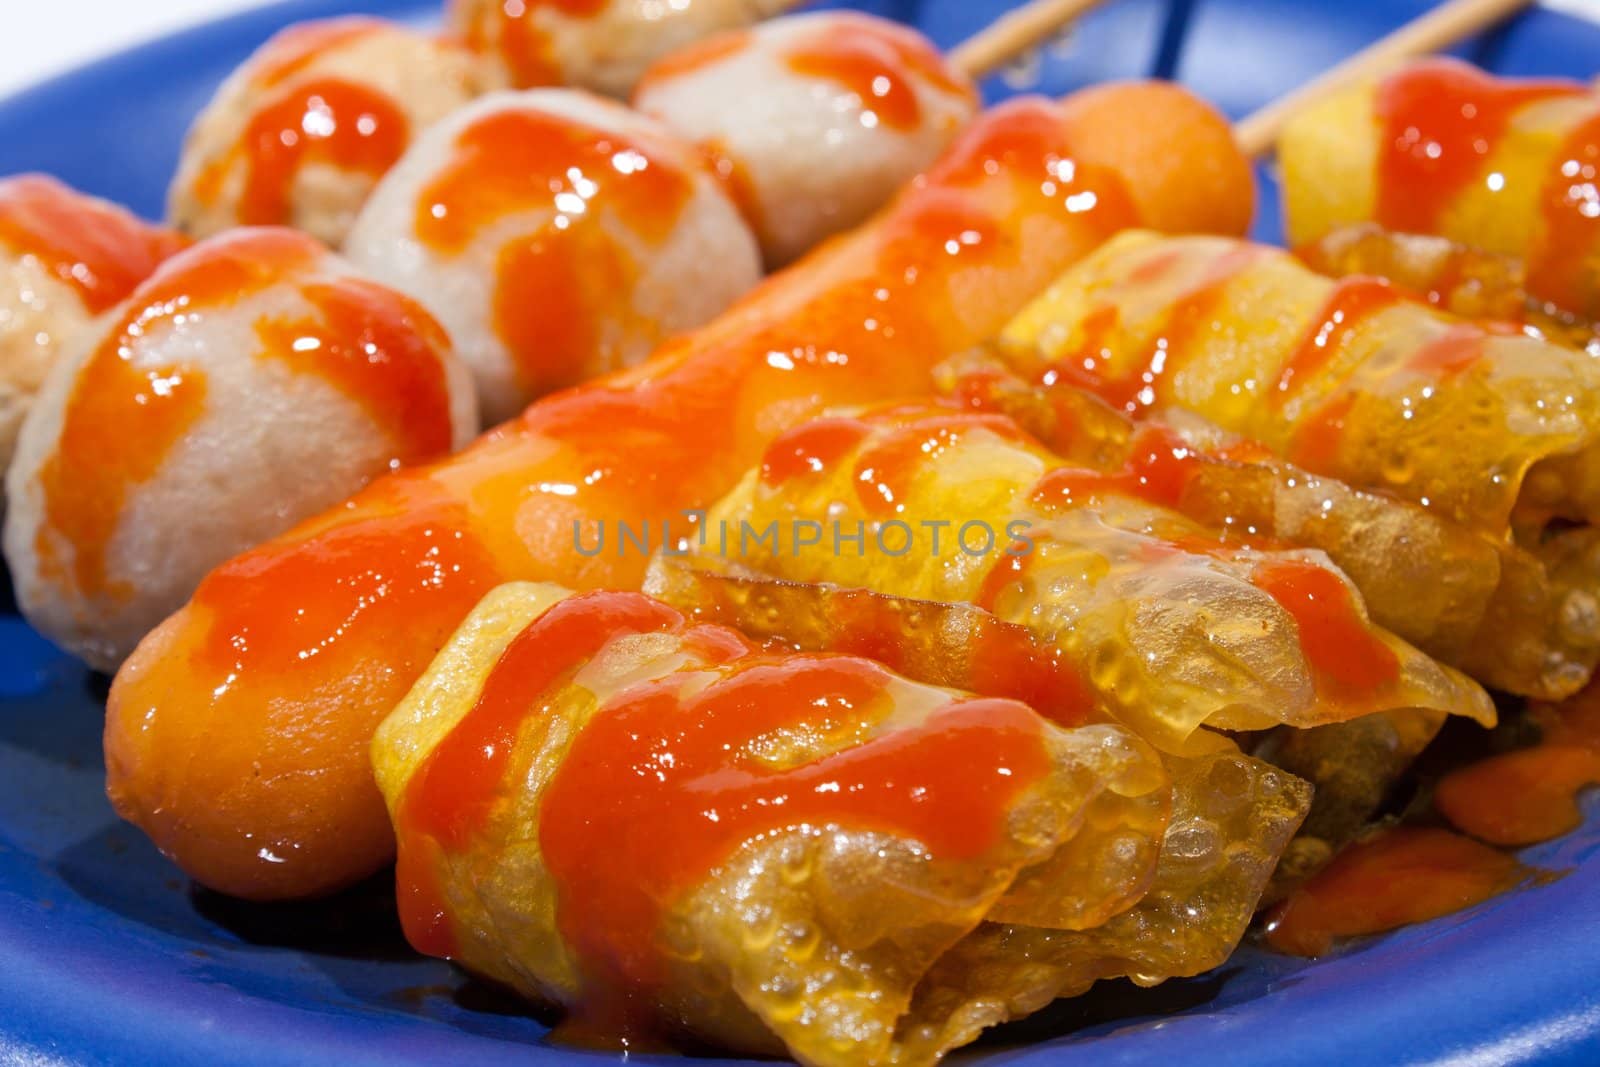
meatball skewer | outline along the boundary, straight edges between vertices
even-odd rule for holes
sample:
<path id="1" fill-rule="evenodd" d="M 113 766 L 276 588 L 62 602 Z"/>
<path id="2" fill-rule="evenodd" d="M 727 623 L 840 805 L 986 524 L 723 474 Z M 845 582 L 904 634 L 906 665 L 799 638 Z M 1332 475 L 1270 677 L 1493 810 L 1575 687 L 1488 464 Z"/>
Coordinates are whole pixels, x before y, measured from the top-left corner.
<path id="1" fill-rule="evenodd" d="M 606 90 L 604 71 L 632 49 L 645 50 L 628 64 L 637 66 L 708 34 L 766 17 L 789 5 L 787 0 L 699 0 L 662 12 L 640 10 L 637 3 L 592 4 L 497 0 L 491 12 L 507 41 L 552 18 L 559 51 L 588 59 L 534 78 L 507 69 L 507 53 L 469 24 L 471 3 L 457 3 L 458 36 L 431 36 L 379 18 L 343 17 L 295 25 L 272 38 L 226 81 L 192 126 L 168 200 L 172 222 L 194 238 L 207 236 L 234 225 L 286 225 L 299 228 L 332 245 L 339 245 L 373 187 L 427 127 L 495 88 L 563 85 Z M 971 97 L 967 76 L 983 72 L 1032 45 L 1097 0 L 1036 0 L 974 37 L 956 52 L 949 72 L 937 75 Z M 903 83 L 912 75 L 891 55 L 888 63 L 854 49 L 854 78 L 896 86 L 899 103 L 914 102 Z M 864 186 L 877 205 L 946 142 L 953 127 L 909 160 Z M 913 44 L 899 50 L 930 71 L 942 64 L 931 44 L 893 23 L 872 19 Z M 639 24 L 646 36 L 611 31 L 622 23 Z M 829 144 L 806 144 L 807 151 L 830 152 Z M 966 119 L 976 107 L 975 97 L 965 103 Z M 621 96 L 634 82 L 610 90 Z M 854 110 L 865 115 L 870 99 Z"/>
<path id="2" fill-rule="evenodd" d="M 781 265 L 838 231 L 858 224 L 929 163 L 978 111 L 973 83 L 920 35 L 895 23 L 846 11 L 777 18 L 753 30 L 715 36 L 665 59 L 646 79 L 638 112 L 573 90 L 539 89 L 487 97 L 430 128 L 379 185 L 351 230 L 345 250 L 362 269 L 424 302 L 447 327 L 476 376 L 485 420 L 500 422 L 543 394 L 640 361 L 666 337 L 709 320 L 760 279 L 761 262 L 741 214 L 760 240 L 768 266 Z M 1017 31 L 1005 30 L 1006 39 L 981 49 L 987 61 L 1021 45 Z M 670 126 L 701 150 L 677 143 Z"/>

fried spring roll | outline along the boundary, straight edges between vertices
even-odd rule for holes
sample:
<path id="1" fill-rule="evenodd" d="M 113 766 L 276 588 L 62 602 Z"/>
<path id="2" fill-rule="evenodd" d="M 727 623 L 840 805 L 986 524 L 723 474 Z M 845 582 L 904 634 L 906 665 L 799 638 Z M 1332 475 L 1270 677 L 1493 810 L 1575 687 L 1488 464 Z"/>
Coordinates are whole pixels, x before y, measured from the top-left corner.
<path id="1" fill-rule="evenodd" d="M 1129 732 L 1112 724 L 1053 725 L 1016 700 L 977 697 L 910 681 L 863 657 L 764 650 L 726 627 L 699 623 L 640 593 L 569 594 L 555 585 L 521 583 L 495 589 L 469 617 L 372 741 L 373 766 L 398 827 L 400 900 L 408 939 L 422 951 L 448 957 L 618 1037 L 685 1034 L 741 1051 L 792 1055 L 806 1064 L 930 1063 L 973 1032 L 925 1033 L 937 1021 L 912 1008 L 924 978 L 953 950 L 1002 964 L 1011 952 L 961 944 L 983 921 L 1007 921 L 1030 936 L 1104 929 L 1149 895 L 1172 790 L 1156 754 Z M 1250 853 L 1282 843 L 1271 828 L 1218 826 Z M 1248 807 L 1250 782 L 1208 795 Z"/>
<path id="2" fill-rule="evenodd" d="M 1313 241 L 1342 226 L 1372 221 L 1392 231 L 1437 235 L 1523 261 L 1530 292 L 1587 318 L 1600 314 L 1600 217 L 1595 180 L 1600 161 L 1600 95 L 1579 82 L 1562 79 L 1512 79 L 1497 77 L 1454 59 L 1428 59 L 1349 88 L 1300 113 L 1284 130 L 1277 146 L 1282 173 L 1288 234 L 1293 245 Z"/>
<path id="3" fill-rule="evenodd" d="M 988 353 L 955 357 L 936 372 L 942 389 L 968 410 L 1008 412 L 1059 456 L 1105 470 L 1139 471 L 1149 480 L 1163 468 L 1172 473 L 1167 503 L 1198 522 L 1323 552 L 1356 584 L 1375 623 L 1445 661 L 1463 654 L 1497 587 L 1501 568 L 1494 544 L 1413 504 L 1384 494 L 1363 492 L 1288 464 L 1258 445 L 1226 433 L 1185 411 L 1153 412 L 1141 422 L 1062 380 L 1030 383 Z M 1316 792 L 1305 822 L 1284 853 L 1267 894 L 1273 901 L 1325 864 L 1365 826 L 1447 718 L 1441 711 L 1417 708 L 1398 708 L 1348 721 L 1302 729 L 1280 726 L 1250 750 L 1309 782 Z"/>
<path id="4" fill-rule="evenodd" d="M 955 358 L 937 370 L 941 390 L 967 408 L 1009 415 L 1061 458 L 1106 470 L 1167 468 L 1179 476 L 1165 502 L 1197 522 L 1299 547 L 1322 550 L 1357 586 L 1375 623 L 1438 659 L 1455 663 L 1464 656 L 1498 588 L 1502 564 L 1495 544 L 1412 503 L 1385 494 L 1362 491 L 1284 462 L 1262 446 L 1223 431 L 1188 411 L 1153 411 L 1138 421 L 1062 379 L 1030 382 L 989 353 L 977 353 Z"/>
<path id="5" fill-rule="evenodd" d="M 1172 781 L 1172 810 L 1150 889 L 1137 904 L 1098 927 L 1078 932 L 986 921 L 958 942 L 921 978 L 899 1032 L 896 1061 L 912 1062 L 971 1040 L 988 1026 L 1027 1015 L 1057 997 L 1075 995 L 1101 978 L 1128 977 L 1143 985 L 1200 973 L 1224 963 L 1242 937 L 1273 872 L 1299 841 L 1290 841 L 1313 800 L 1305 782 L 1234 749 L 1221 735 L 1208 735 L 1216 744 L 1214 751 L 1192 757 L 1163 757 Z M 868 591 L 721 573 L 689 560 L 660 557 L 652 567 L 649 587 L 683 609 L 807 649 L 868 649 L 913 678 L 982 692 L 1026 696 L 1041 712 L 1070 724 L 1081 721 L 1086 693 L 1059 661 L 1059 651 L 972 605 L 904 600 Z"/>
<path id="6" fill-rule="evenodd" d="M 1166 444 L 1149 465 L 1107 469 L 1065 463 L 1028 438 L 1008 419 L 933 403 L 818 419 L 777 438 L 756 468 L 712 511 L 696 553 L 794 580 L 828 582 L 927 600 L 971 602 L 1029 630 L 1061 651 L 1119 719 L 1164 750 L 1181 752 L 1201 727 L 1248 731 L 1283 724 L 1307 727 L 1398 708 L 1431 708 L 1493 722 L 1492 704 L 1477 685 L 1372 624 L 1355 589 L 1321 552 L 1285 548 L 1207 528 L 1168 506 L 1185 477 L 1181 450 Z"/>
<path id="7" fill-rule="evenodd" d="M 374 871 L 392 855 L 393 836 L 364 754 L 372 732 L 483 593 L 507 579 L 555 579 L 576 587 L 635 588 L 646 566 L 645 552 L 581 554 L 574 527 L 623 523 L 682 536 L 681 510 L 706 505 L 732 486 L 774 434 L 828 405 L 866 402 L 925 389 L 937 358 L 985 341 L 1050 278 L 1119 228 L 1137 221 L 1159 229 L 1240 232 L 1250 215 L 1250 175 L 1221 116 L 1174 86 L 1135 84 L 1094 89 L 1058 104 L 1036 99 L 1008 103 L 977 120 L 936 165 L 862 230 L 832 243 L 771 281 L 712 324 L 671 344 L 641 367 L 548 398 L 448 462 L 387 477 L 350 502 L 214 570 L 188 604 L 146 639 L 119 673 L 109 701 L 106 740 L 109 791 L 118 809 L 194 877 L 213 888 L 252 898 L 290 898 L 329 891 Z"/>
<path id="8" fill-rule="evenodd" d="M 1137 418 L 1154 409 L 1187 409 L 1299 466 L 1362 490 L 1388 492 L 1488 538 L 1500 554 L 1498 585 L 1458 666 L 1491 685 L 1525 695 L 1558 696 L 1582 686 L 1600 657 L 1600 533 L 1592 522 L 1600 516 L 1600 364 L 1582 352 L 1522 334 L 1466 323 L 1408 299 L 1386 282 L 1364 276 L 1329 282 L 1278 250 L 1228 240 L 1173 239 L 1126 233 L 1071 270 L 1003 331 L 999 350 L 1024 378 L 1070 381 Z"/>

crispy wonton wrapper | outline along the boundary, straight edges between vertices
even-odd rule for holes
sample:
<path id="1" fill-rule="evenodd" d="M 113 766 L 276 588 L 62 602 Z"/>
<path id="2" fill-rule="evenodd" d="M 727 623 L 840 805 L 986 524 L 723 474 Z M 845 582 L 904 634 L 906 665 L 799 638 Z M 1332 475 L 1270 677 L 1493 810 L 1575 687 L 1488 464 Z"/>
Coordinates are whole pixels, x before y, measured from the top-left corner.
<path id="1" fill-rule="evenodd" d="M 1117 237 L 1068 272 L 1003 332 L 998 349 L 1027 380 L 1070 380 L 1136 417 L 1151 411 L 1188 410 L 1305 468 L 1355 487 L 1405 498 L 1510 549 L 1502 554 L 1500 584 L 1460 665 L 1475 676 L 1523 696 L 1557 697 L 1580 688 L 1600 659 L 1600 460 L 1600 365 L 1586 353 L 1518 332 L 1471 325 L 1409 299 L 1389 284 L 1368 277 L 1331 282 L 1279 250 L 1223 239 L 1168 239 L 1131 231 Z"/>
<path id="2" fill-rule="evenodd" d="M 1083 932 L 1095 955 L 1113 954 L 1136 927 L 1158 932 L 1172 893 L 1193 891 L 1189 904 L 1207 909 L 1215 889 L 1228 897 L 1204 943 L 1234 930 L 1231 909 L 1249 911 L 1272 860 L 1303 811 L 1305 786 L 1234 753 L 1205 757 L 1207 788 L 1185 791 L 1176 826 L 1206 848 L 1200 884 L 1175 874 L 1170 783 L 1155 752 L 1116 724 L 1057 727 L 1010 701 L 982 701 L 864 666 L 884 687 L 872 701 L 796 709 L 791 727 L 738 739 L 720 764 L 661 801 L 716 811 L 718 785 L 806 772 L 825 760 L 890 753 L 976 703 L 1024 720 L 1042 755 L 1035 778 L 1021 781 L 1000 809 L 994 836 L 971 856 L 943 856 L 867 807 L 857 823 L 847 800 L 827 822 L 790 821 L 781 811 L 680 888 L 652 901 L 659 918 L 640 946 L 606 954 L 608 928 L 574 927 L 587 902 L 555 874 L 574 858 L 560 853 L 573 809 L 549 803 L 573 783 L 627 783 L 640 768 L 608 753 L 587 752 L 576 773 L 567 767 L 584 734 L 647 691 L 679 694 L 660 714 L 692 729 L 700 709 L 757 670 L 805 672 L 848 659 L 753 646 L 726 629 L 694 623 L 639 594 L 570 594 L 549 585 L 513 584 L 486 596 L 378 733 L 372 747 L 376 776 L 397 822 L 402 901 L 435 901 L 442 928 L 427 927 L 426 907 L 407 922 L 408 936 L 537 1001 L 600 1017 L 614 1026 L 688 1035 L 740 1051 L 790 1054 L 808 1064 L 929 1063 L 978 1032 L 971 1018 L 954 1027 L 938 1011 L 943 956 L 973 953 L 999 967 L 1010 953 L 968 946 L 984 930 Z M 472 750 L 488 686 L 525 708 L 498 777 L 430 793 L 442 752 L 457 741 Z M 572 663 L 555 627 L 617 614 L 619 607 L 657 611 L 655 628 L 617 631 Z M 655 857 L 606 855 L 627 841 L 582 835 L 584 865 L 614 871 L 625 891 L 649 886 Z M 991 988 L 957 967 L 967 988 L 1008 1003 L 1020 994 L 1011 974 Z M 1216 962 L 1175 942 L 1180 974 Z M 928 767 L 926 782 L 899 780 L 893 786 L 939 790 L 950 768 Z M 471 812 L 460 790 L 488 797 L 465 836 L 458 828 Z M 694 841 L 659 841 L 664 856 L 694 849 Z M 537 666 L 519 670 L 518 647 L 538 652 Z M 518 692 L 519 680 L 535 673 L 553 681 Z M 982 812 L 988 793 L 954 798 Z M 1256 802 L 1268 794 L 1299 800 L 1267 808 Z M 782 700 L 788 685 L 764 691 L 768 700 Z M 617 889 L 600 874 L 594 893 Z M 791 791 L 789 811 L 807 800 Z"/>
<path id="3" fill-rule="evenodd" d="M 1199 729 L 1256 730 L 1283 724 L 1308 727 L 1408 706 L 1428 708 L 1494 722 L 1493 704 L 1478 686 L 1369 622 L 1358 593 L 1324 554 L 1230 537 L 1158 502 L 1176 481 L 1163 473 L 1150 478 L 1164 486 L 1154 500 L 1136 476 L 1067 464 L 1027 437 L 1008 419 L 926 404 L 819 420 L 778 438 L 766 460 L 710 513 L 698 556 L 801 582 L 826 581 L 920 600 L 976 603 L 1057 648 L 1118 719 L 1167 752 L 1182 752 Z M 827 516 L 830 524 L 812 544 L 816 516 Z"/>
<path id="4" fill-rule="evenodd" d="M 1045 714 L 1074 724 L 1103 715 L 1064 670 L 1058 650 L 975 606 L 907 600 L 864 590 L 791 582 L 750 573 L 733 573 L 692 560 L 658 556 L 646 580 L 646 591 L 687 612 L 805 650 L 867 652 L 915 680 L 1028 700 Z M 1260 788 L 1250 794 L 1257 811 L 1246 822 L 1260 831 L 1252 846 L 1262 855 L 1283 853 L 1266 895 L 1269 903 L 1322 865 L 1365 823 L 1390 786 L 1445 720 L 1441 713 L 1409 709 L 1306 730 L 1282 727 L 1267 736 L 1274 742 L 1245 757 L 1226 736 L 1201 729 L 1190 747 L 1210 746 L 1206 756 L 1163 758 L 1173 779 L 1176 811 L 1220 810 L 1234 768 Z M 1141 975 L 1148 981 L 1197 973 L 1222 960 L 1243 930 L 1251 899 L 1262 892 L 1252 877 L 1212 886 L 1207 909 L 1193 917 L 1169 910 L 1164 927 L 1166 957 L 1146 956 Z M 1180 815 L 1168 827 L 1160 870 L 1173 875 L 1202 860 L 1194 845 L 1203 838 Z M 1314 792 L 1270 772 L 1273 765 L 1315 785 Z M 1282 842 L 1302 814 L 1307 818 L 1292 841 Z M 1222 758 L 1208 780 L 1204 771 L 1211 756 Z M 1216 788 L 1218 799 L 1190 794 Z M 1115 967 L 1122 957 L 1112 954 L 1105 965 Z M 1145 902 L 1143 914 L 1150 917 L 1154 901 Z"/>
<path id="5" fill-rule="evenodd" d="M 1096 930 L 1063 931 L 986 922 L 949 950 L 922 980 L 903 1029 L 910 1063 L 929 1050 L 962 1045 L 987 1027 L 1034 1012 L 1056 998 L 1080 994 L 1101 978 L 1126 977 L 1143 986 L 1198 974 L 1224 963 L 1244 934 L 1280 854 L 1305 815 L 1310 791 L 1302 780 L 1262 762 L 1235 754 L 1216 754 L 1183 761 L 1173 785 L 1175 805 L 1153 887 L 1140 903 Z"/>
<path id="6" fill-rule="evenodd" d="M 901 1033 L 911 1058 L 929 1049 L 966 1043 L 988 1026 L 1027 1015 L 1055 998 L 1080 993 L 1101 978 L 1128 976 L 1145 985 L 1201 973 L 1224 962 L 1243 935 L 1277 861 L 1311 806 L 1312 792 L 1299 778 L 1237 751 L 1223 736 L 1201 730 L 1213 750 L 1205 755 L 1163 758 L 1173 780 L 1174 805 L 1153 886 L 1140 903 L 1097 929 L 1072 934 L 988 921 L 955 946 L 923 980 Z M 971 605 L 910 601 L 862 590 L 798 583 L 707 568 L 696 561 L 657 557 L 646 588 L 687 611 L 810 650 L 855 649 L 868 640 L 903 672 L 920 680 L 1009 695 L 1034 687 L 1043 676 L 1014 666 L 1050 656 L 1049 645 Z M 1031 656 L 1013 650 L 1020 645 L 1035 649 Z M 996 660 L 1013 668 L 995 670 Z"/>
<path id="7" fill-rule="evenodd" d="M 1184 410 L 1154 411 L 1137 421 L 1091 394 L 1061 380 L 1029 382 L 993 354 L 976 352 L 949 360 L 936 371 L 941 389 L 967 408 L 1008 414 L 1061 458 L 1113 471 L 1137 461 L 1142 429 L 1154 428 L 1185 451 L 1185 484 L 1168 501 L 1173 508 L 1208 527 L 1241 531 L 1281 544 L 1321 550 L 1354 582 L 1374 622 L 1443 662 L 1460 666 L 1487 614 L 1512 610 L 1495 598 L 1512 596 L 1517 584 L 1502 580 L 1503 569 L 1515 566 L 1516 549 L 1492 542 L 1419 506 L 1386 494 L 1367 492 L 1306 471 Z"/>
<path id="8" fill-rule="evenodd" d="M 1385 278 L 1408 294 L 1463 318 L 1509 323 L 1527 327 L 1551 341 L 1600 355 L 1600 329 L 1593 320 L 1568 312 L 1527 292 L 1525 266 L 1520 260 L 1459 243 L 1440 236 L 1392 232 L 1369 222 L 1340 228 L 1295 249 L 1295 255 L 1318 273 L 1335 278 L 1361 274 Z"/>

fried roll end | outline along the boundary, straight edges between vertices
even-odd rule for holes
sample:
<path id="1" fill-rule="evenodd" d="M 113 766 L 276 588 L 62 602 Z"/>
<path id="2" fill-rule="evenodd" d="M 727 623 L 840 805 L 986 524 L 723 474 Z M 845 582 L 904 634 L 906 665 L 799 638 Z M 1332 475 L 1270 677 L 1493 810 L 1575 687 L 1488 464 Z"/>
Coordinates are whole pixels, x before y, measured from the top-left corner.
<path id="1" fill-rule="evenodd" d="M 1195 794 L 1214 811 L 1190 813 L 1155 752 L 1123 728 L 1104 723 L 1062 728 L 1016 700 L 978 697 L 909 680 L 866 658 L 757 645 L 729 628 L 698 622 L 641 593 L 572 594 L 551 585 L 509 584 L 486 596 L 379 730 L 371 747 L 375 772 L 397 827 L 399 900 L 411 943 L 620 1036 L 686 1037 L 749 1053 L 786 1053 L 808 1064 L 931 1063 L 1004 1013 L 967 1007 L 954 1027 L 928 1013 L 950 999 L 942 984 L 961 955 L 976 952 L 999 967 L 993 988 L 964 973 L 966 1003 L 1010 1003 L 1018 994 L 1001 963 L 1023 959 L 970 944 L 992 926 L 1039 938 L 1076 935 L 1109 974 L 1138 946 L 1130 930 L 1175 887 L 1169 841 L 1174 824 L 1217 838 L 1215 875 L 1236 880 L 1252 867 L 1235 861 L 1236 839 L 1276 854 L 1288 837 L 1253 801 L 1273 786 L 1235 772 L 1256 762 L 1232 754 L 1211 759 L 1216 787 Z M 1247 916 L 1255 898 L 1237 896 Z"/>

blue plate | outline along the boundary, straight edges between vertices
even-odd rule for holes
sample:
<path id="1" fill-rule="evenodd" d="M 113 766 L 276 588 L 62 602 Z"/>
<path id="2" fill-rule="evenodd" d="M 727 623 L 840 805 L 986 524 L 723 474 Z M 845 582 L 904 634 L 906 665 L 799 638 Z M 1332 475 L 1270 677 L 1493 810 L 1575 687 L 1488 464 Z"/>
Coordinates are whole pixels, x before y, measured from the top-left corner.
<path id="1" fill-rule="evenodd" d="M 194 890 L 104 801 L 99 736 L 105 685 L 8 614 L 0 618 L 0 959 L 0 1062 L 214 1064 L 466 1062 L 544 1067 L 608 1059 L 545 1044 L 546 1027 L 514 1002 L 404 948 L 383 879 L 323 904 L 278 908 L 250 907 Z M 1571 873 L 1552 884 L 1503 897 L 1465 913 L 1355 945 L 1335 957 L 1310 964 L 1245 949 L 1217 973 L 1143 992 L 1114 982 L 988 1038 L 976 1055 L 986 1062 L 1093 1065 L 1223 1061 L 1239 1065 L 1445 1063 L 1597 1063 L 1600 1054 L 1600 804 L 1582 831 L 1526 854 L 1530 863 Z M 0 173 L 39 169 L 155 216 L 186 125 L 222 78 L 271 32 L 295 20 L 357 10 L 422 21 L 434 16 L 432 2 L 301 0 L 193 30 L 111 58 L 0 103 Z M 1094 13 L 1025 75 L 1057 93 L 1094 81 L 1156 73 L 1180 78 L 1238 116 L 1427 7 L 1419 0 L 1306 0 L 1121 0 Z M 1600 61 L 1600 26 L 1540 9 L 1460 51 L 1500 71 L 1590 76 Z M 945 45 L 971 33 L 1007 5 L 975 0 L 884 0 L 860 6 L 920 24 Z M 1276 237 L 1276 210 L 1270 176 L 1264 175 L 1260 238 Z M 985 87 L 994 99 L 1014 90 L 998 76 Z"/>

